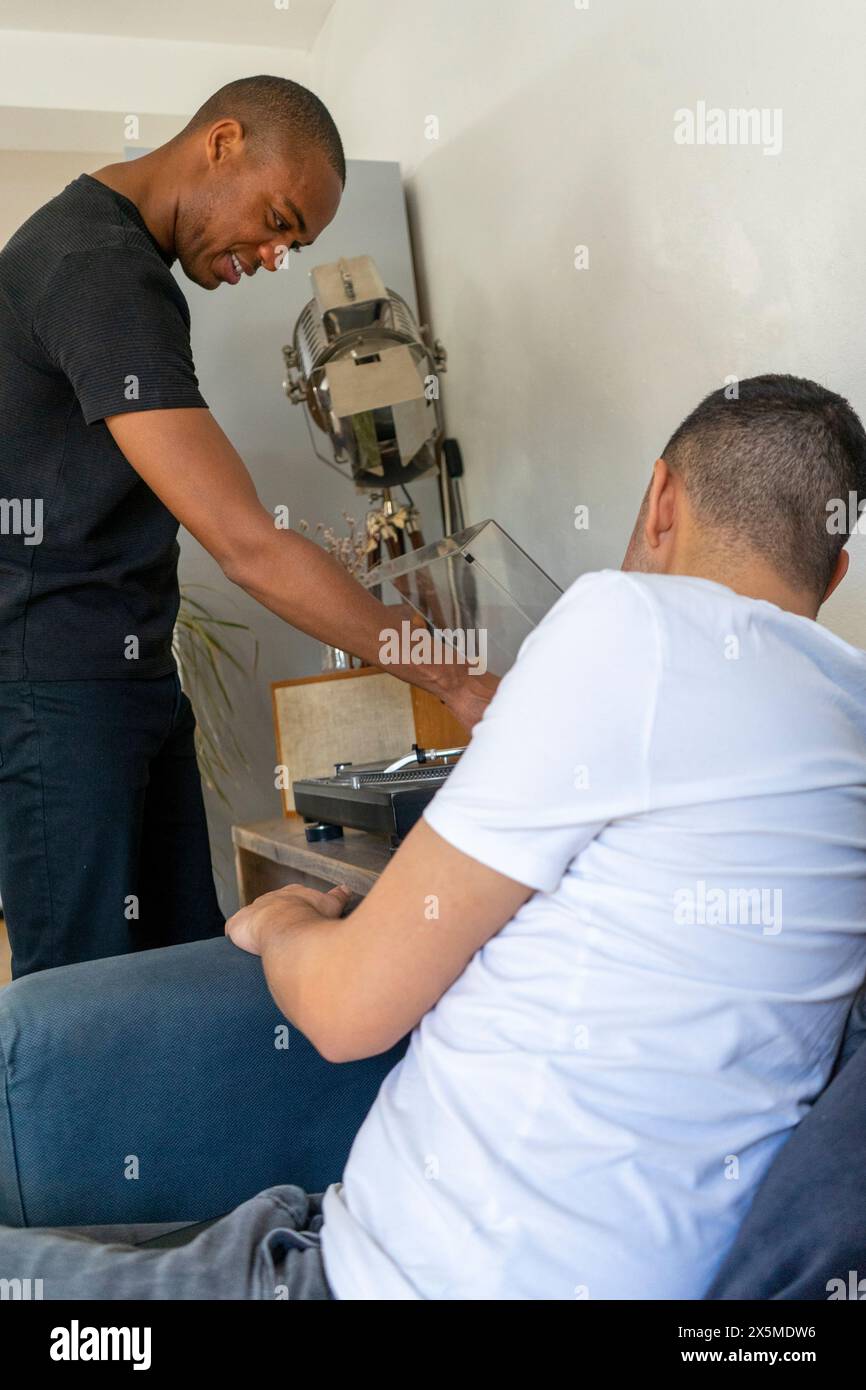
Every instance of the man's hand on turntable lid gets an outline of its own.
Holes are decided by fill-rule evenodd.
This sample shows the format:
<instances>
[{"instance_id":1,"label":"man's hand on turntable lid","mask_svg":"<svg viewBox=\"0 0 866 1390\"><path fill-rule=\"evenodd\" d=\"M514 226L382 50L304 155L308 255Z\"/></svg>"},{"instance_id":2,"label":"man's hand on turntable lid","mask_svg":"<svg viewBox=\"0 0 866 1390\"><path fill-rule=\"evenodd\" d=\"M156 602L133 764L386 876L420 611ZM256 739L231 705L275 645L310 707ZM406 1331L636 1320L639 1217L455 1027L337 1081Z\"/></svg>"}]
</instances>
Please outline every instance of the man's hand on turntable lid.
<instances>
[{"instance_id":1,"label":"man's hand on turntable lid","mask_svg":"<svg viewBox=\"0 0 866 1390\"><path fill-rule=\"evenodd\" d=\"M440 699L466 730L470 731L483 715L493 697L500 682L500 678L490 672L475 675L469 674L466 667L457 666L452 669L455 675L452 687L444 690L440 695Z\"/></svg>"}]
</instances>

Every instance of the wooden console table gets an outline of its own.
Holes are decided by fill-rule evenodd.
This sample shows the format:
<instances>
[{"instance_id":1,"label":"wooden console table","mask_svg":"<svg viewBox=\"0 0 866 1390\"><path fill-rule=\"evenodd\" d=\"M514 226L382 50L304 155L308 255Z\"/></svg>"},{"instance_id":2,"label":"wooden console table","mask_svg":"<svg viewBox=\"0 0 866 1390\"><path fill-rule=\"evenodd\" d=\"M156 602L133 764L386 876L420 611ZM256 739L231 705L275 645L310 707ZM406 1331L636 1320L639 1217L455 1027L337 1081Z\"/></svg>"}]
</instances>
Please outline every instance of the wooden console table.
<instances>
[{"instance_id":1,"label":"wooden console table","mask_svg":"<svg viewBox=\"0 0 866 1390\"><path fill-rule=\"evenodd\" d=\"M325 891L338 884L346 884L352 892L351 906L367 893L387 865L391 856L386 841L382 838L365 832L347 829L341 839L308 844L300 820L280 818L232 828L240 906L245 906L262 894L295 883Z\"/></svg>"}]
</instances>

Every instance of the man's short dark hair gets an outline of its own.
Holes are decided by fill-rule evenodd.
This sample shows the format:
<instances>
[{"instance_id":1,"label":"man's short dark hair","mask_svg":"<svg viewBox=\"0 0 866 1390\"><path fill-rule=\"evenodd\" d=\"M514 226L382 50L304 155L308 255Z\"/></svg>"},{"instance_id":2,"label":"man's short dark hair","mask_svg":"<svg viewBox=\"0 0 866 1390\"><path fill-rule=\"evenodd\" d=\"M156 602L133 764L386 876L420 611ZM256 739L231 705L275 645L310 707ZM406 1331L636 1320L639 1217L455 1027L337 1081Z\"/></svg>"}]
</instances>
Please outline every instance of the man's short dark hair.
<instances>
[{"instance_id":1,"label":"man's short dark hair","mask_svg":"<svg viewBox=\"0 0 866 1390\"><path fill-rule=\"evenodd\" d=\"M287 139L300 146L313 145L320 147L345 186L346 176L345 156L339 132L326 106L313 92L292 80L268 75L259 75L230 82L221 88L202 105L187 124L184 135L200 129L222 118L232 118L240 121L251 144L273 152Z\"/></svg>"},{"instance_id":2,"label":"man's short dark hair","mask_svg":"<svg viewBox=\"0 0 866 1390\"><path fill-rule=\"evenodd\" d=\"M721 544L744 546L760 554L792 584L823 596L848 533L828 524L832 509L841 501L847 510L850 495L866 497L866 433L856 412L844 398L810 380L786 375L763 375L738 382L709 394L676 430L663 451L664 460L680 475L697 520L716 533Z\"/></svg>"}]
</instances>

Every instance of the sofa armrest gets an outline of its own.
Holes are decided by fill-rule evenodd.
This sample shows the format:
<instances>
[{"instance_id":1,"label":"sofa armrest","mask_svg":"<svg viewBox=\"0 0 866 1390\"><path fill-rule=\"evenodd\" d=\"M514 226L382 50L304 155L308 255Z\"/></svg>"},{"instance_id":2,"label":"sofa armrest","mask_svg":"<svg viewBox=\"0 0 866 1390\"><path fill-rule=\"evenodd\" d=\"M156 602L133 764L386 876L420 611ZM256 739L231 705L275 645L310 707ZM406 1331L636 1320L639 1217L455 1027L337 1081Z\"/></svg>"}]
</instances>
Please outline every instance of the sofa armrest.
<instances>
[{"instance_id":1,"label":"sofa armrest","mask_svg":"<svg viewBox=\"0 0 866 1390\"><path fill-rule=\"evenodd\" d=\"M351 1143L384 1078L406 1049L406 1040L383 1056L339 1066L325 1061L277 1009L268 992L259 960L219 938L53 969L22 978L0 992L0 1225L51 1226L206 1220L225 1212L269 1185L289 1182L317 1192L341 1176Z\"/></svg>"},{"instance_id":2,"label":"sofa armrest","mask_svg":"<svg viewBox=\"0 0 866 1390\"><path fill-rule=\"evenodd\" d=\"M839 1053L834 1068L833 1076L837 1075L866 1041L866 986L864 986L855 998L848 1016Z\"/></svg>"},{"instance_id":3,"label":"sofa armrest","mask_svg":"<svg viewBox=\"0 0 866 1390\"><path fill-rule=\"evenodd\" d=\"M735 1239L705 1298L723 1300L827 1300L836 1279L845 1287L850 1270L863 1269L866 1258L866 1182L863 1175L863 1157L866 1152L866 987L862 988L850 1010L834 1073L826 1089L785 1141L762 1180Z\"/></svg>"}]
</instances>

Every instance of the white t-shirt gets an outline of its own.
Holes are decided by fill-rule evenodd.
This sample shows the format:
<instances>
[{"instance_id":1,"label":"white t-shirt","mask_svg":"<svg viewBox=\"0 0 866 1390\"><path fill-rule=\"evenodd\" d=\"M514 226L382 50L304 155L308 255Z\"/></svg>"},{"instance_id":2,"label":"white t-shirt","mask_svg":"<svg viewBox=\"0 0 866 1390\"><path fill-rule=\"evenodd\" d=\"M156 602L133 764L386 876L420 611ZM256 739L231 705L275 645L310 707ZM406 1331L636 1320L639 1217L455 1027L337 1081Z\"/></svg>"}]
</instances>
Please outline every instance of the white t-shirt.
<instances>
[{"instance_id":1,"label":"white t-shirt","mask_svg":"<svg viewBox=\"0 0 866 1390\"><path fill-rule=\"evenodd\" d=\"M771 1158L827 1082L851 1000L866 974L866 656L817 624L707 580L603 571L576 581L525 643L456 768L425 814L433 830L474 859L538 891L482 949L413 1033L407 1054L386 1079L352 1149L342 1181L325 1194L323 1248L327 1276L338 1298L532 1299L699 1298L707 1290Z\"/></svg>"}]
</instances>

